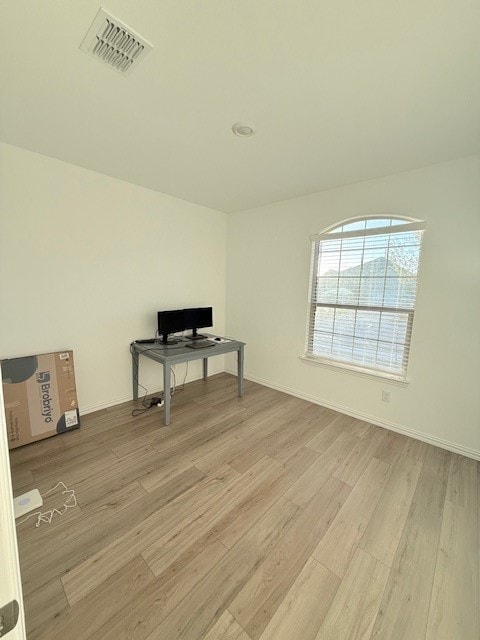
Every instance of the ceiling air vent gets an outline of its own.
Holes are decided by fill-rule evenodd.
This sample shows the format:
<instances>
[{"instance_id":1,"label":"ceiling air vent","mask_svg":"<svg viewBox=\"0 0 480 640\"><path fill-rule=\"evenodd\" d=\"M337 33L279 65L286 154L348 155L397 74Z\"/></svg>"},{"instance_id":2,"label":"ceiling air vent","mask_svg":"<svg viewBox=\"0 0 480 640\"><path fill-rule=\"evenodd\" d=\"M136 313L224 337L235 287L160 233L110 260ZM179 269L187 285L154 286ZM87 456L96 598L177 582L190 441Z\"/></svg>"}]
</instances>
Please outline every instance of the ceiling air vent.
<instances>
[{"instance_id":1,"label":"ceiling air vent","mask_svg":"<svg viewBox=\"0 0 480 640\"><path fill-rule=\"evenodd\" d=\"M123 75L129 75L142 59L151 49L152 45L116 18L107 13L104 9L100 8L80 47L84 51L108 65Z\"/></svg>"}]
</instances>

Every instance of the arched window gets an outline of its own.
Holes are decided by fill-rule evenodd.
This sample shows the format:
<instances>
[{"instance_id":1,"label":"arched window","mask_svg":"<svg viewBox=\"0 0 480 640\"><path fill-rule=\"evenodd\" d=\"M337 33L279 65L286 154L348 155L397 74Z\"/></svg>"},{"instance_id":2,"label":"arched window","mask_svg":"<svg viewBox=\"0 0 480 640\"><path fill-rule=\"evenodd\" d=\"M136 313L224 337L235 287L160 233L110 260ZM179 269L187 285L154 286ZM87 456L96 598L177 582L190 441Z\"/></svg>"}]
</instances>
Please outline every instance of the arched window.
<instances>
[{"instance_id":1,"label":"arched window","mask_svg":"<svg viewBox=\"0 0 480 640\"><path fill-rule=\"evenodd\" d=\"M424 224L420 221L398 216L376 215L344 221L312 237L312 260L306 354L306 358L334 363L402 380L406 378L417 287L417 277Z\"/></svg>"}]
</instances>

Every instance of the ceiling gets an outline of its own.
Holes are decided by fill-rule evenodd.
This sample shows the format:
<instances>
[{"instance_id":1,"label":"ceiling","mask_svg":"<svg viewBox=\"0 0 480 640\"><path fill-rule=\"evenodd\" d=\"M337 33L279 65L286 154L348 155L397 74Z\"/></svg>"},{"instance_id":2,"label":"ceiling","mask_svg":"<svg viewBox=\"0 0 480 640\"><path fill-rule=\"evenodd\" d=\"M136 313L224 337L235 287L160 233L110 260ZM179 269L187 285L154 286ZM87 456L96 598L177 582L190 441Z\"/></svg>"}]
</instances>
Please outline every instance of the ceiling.
<instances>
[{"instance_id":1,"label":"ceiling","mask_svg":"<svg viewBox=\"0 0 480 640\"><path fill-rule=\"evenodd\" d=\"M100 0L3 0L0 33L0 140L224 212L234 212L289 198L480 152L480 2L473 0L153 0L105 0L104 8L153 44L153 48L127 78L78 49L100 6ZM257 134L248 140L233 136L231 125L238 120L255 123Z\"/></svg>"}]
</instances>

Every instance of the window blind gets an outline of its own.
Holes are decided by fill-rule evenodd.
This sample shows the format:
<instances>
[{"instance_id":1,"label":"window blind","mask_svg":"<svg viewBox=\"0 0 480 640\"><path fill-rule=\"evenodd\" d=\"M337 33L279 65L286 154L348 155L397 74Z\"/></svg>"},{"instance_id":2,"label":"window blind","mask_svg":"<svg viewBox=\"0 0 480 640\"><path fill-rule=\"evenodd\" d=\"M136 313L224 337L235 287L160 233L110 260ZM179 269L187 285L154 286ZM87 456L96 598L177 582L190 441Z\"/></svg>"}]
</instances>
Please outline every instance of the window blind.
<instances>
[{"instance_id":1,"label":"window blind","mask_svg":"<svg viewBox=\"0 0 480 640\"><path fill-rule=\"evenodd\" d=\"M348 221L312 237L312 261L306 353L308 357L328 360L388 374L405 379L412 329L417 287L417 278L424 223L395 217L373 216Z\"/></svg>"}]
</instances>

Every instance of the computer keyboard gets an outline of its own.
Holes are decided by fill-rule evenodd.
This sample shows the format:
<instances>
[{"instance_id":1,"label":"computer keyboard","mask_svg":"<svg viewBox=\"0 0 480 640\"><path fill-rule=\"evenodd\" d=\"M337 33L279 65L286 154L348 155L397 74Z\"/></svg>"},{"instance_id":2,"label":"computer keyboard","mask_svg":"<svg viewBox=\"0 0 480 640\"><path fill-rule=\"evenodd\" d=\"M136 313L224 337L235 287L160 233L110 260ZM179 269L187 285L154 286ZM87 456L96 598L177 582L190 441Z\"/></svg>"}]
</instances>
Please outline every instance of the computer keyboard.
<instances>
[{"instance_id":1,"label":"computer keyboard","mask_svg":"<svg viewBox=\"0 0 480 640\"><path fill-rule=\"evenodd\" d=\"M191 341L193 342L187 344L186 347L194 349L201 349L211 347L215 345L211 342L206 340L202 340L200 341Z\"/></svg>"}]
</instances>

